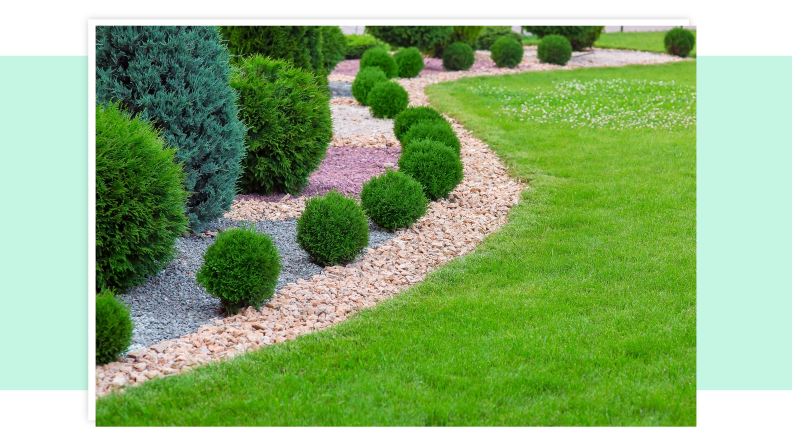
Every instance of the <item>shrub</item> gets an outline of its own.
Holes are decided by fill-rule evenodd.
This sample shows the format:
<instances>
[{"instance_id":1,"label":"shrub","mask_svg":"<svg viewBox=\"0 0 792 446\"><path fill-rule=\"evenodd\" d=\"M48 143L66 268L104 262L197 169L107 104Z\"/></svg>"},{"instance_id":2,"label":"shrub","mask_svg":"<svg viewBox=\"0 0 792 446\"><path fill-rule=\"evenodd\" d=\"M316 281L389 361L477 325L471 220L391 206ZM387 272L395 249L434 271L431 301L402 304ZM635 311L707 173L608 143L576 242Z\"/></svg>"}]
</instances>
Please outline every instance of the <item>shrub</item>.
<instances>
[{"instance_id":1,"label":"shrub","mask_svg":"<svg viewBox=\"0 0 792 446\"><path fill-rule=\"evenodd\" d=\"M410 146L413 141L424 139L441 142L453 150L458 157L461 152L461 144L459 139L448 121L430 120L426 120L414 124L404 135L400 141L402 148Z\"/></svg>"},{"instance_id":2,"label":"shrub","mask_svg":"<svg viewBox=\"0 0 792 446\"><path fill-rule=\"evenodd\" d=\"M417 181L405 174L394 170L387 170L387 172L364 183L360 194L361 204L364 211L375 223L384 228L392 231L398 228L410 226L426 213L428 201L424 195L422 187Z\"/></svg>"},{"instance_id":3,"label":"shrub","mask_svg":"<svg viewBox=\"0 0 792 446\"><path fill-rule=\"evenodd\" d=\"M386 51L390 51L390 46L384 42L381 41L370 35L362 35L352 34L345 36L346 42L346 50L345 57L347 60L354 59L360 59L365 51L372 48L380 48Z\"/></svg>"},{"instance_id":4,"label":"shrub","mask_svg":"<svg viewBox=\"0 0 792 446\"><path fill-rule=\"evenodd\" d=\"M146 277L160 272L175 256L175 239L187 231L188 220L184 214L187 195L183 185L185 176L180 165L174 162L176 149L169 147L158 135L151 124L138 117L130 119L129 115L120 109L118 103L96 106L96 290L110 288L123 291L144 282Z\"/></svg>"},{"instance_id":5,"label":"shrub","mask_svg":"<svg viewBox=\"0 0 792 446\"><path fill-rule=\"evenodd\" d=\"M403 78L414 78L424 69L424 62L423 57L418 49L414 47L410 47L408 48L403 48L394 55L394 58L398 67L398 77Z\"/></svg>"},{"instance_id":6,"label":"shrub","mask_svg":"<svg viewBox=\"0 0 792 446\"><path fill-rule=\"evenodd\" d=\"M431 50L435 44L445 42L454 31L453 26L365 26L365 32L393 46L400 47L416 47L423 52Z\"/></svg>"},{"instance_id":7,"label":"shrub","mask_svg":"<svg viewBox=\"0 0 792 446\"><path fill-rule=\"evenodd\" d=\"M95 330L96 334L96 364L106 364L114 361L127 351L132 343L134 324L131 318L129 310L125 304L115 298L111 291L104 290L96 296Z\"/></svg>"},{"instance_id":8,"label":"shrub","mask_svg":"<svg viewBox=\"0 0 792 446\"><path fill-rule=\"evenodd\" d=\"M398 67L393 57L386 51L380 48L373 48L366 51L363 55L360 61L360 69L371 67L380 67L382 70L389 79L394 78L398 76Z\"/></svg>"},{"instance_id":9,"label":"shrub","mask_svg":"<svg viewBox=\"0 0 792 446\"><path fill-rule=\"evenodd\" d=\"M435 120L448 123L442 116L441 114L431 107L427 106L416 106L414 107L409 107L397 115L394 120L394 133L397 139L401 140L404 134L406 134L413 124L426 120Z\"/></svg>"},{"instance_id":10,"label":"shrub","mask_svg":"<svg viewBox=\"0 0 792 446\"><path fill-rule=\"evenodd\" d=\"M247 139L248 148L240 184L244 192L259 192L267 195L275 192L296 193L308 184L309 175L321 164L332 136L332 124L329 97L318 83L314 74L309 71L293 67L290 63L282 60L274 60L258 55L241 60L231 80L231 84L238 93L241 117L248 126Z\"/></svg>"},{"instance_id":11,"label":"shrub","mask_svg":"<svg viewBox=\"0 0 792 446\"><path fill-rule=\"evenodd\" d=\"M322 53L325 70L329 73L334 70L338 63L345 59L347 41L340 27L336 26L321 26L322 38Z\"/></svg>"},{"instance_id":12,"label":"shrub","mask_svg":"<svg viewBox=\"0 0 792 446\"><path fill-rule=\"evenodd\" d=\"M398 161L399 171L408 175L422 185L425 196L432 200L447 196L461 181L463 177L463 165L459 156L454 153L453 149L436 142L430 142L430 144L414 144L411 149L401 155Z\"/></svg>"},{"instance_id":13,"label":"shrub","mask_svg":"<svg viewBox=\"0 0 792 446\"><path fill-rule=\"evenodd\" d=\"M604 29L604 26L522 26L523 29L540 38L550 35L559 35L567 38L573 50L578 51L591 47L598 38Z\"/></svg>"},{"instance_id":14,"label":"shrub","mask_svg":"<svg viewBox=\"0 0 792 446\"><path fill-rule=\"evenodd\" d=\"M368 95L367 99L372 115L378 118L393 118L407 107L409 103L409 95L405 89L395 81L387 81L375 84Z\"/></svg>"},{"instance_id":15,"label":"shrub","mask_svg":"<svg viewBox=\"0 0 792 446\"><path fill-rule=\"evenodd\" d=\"M203 257L204 263L196 274L196 282L214 296L220 298L221 303L228 314L236 314L240 307L253 306L259 310L262 303L272 297L281 269L280 256L277 249L268 235L256 232L253 225L228 229L218 234L215 243L208 247Z\"/></svg>"},{"instance_id":16,"label":"shrub","mask_svg":"<svg viewBox=\"0 0 792 446\"><path fill-rule=\"evenodd\" d=\"M456 42L460 42L468 44L473 50L477 49L477 43L478 37L485 27L482 26L453 26L453 31L445 41L435 44L432 52L432 56L441 59L447 47Z\"/></svg>"},{"instance_id":17,"label":"shrub","mask_svg":"<svg viewBox=\"0 0 792 446\"><path fill-rule=\"evenodd\" d=\"M470 45L462 42L455 42L446 48L442 57L442 64L445 69L451 71L464 71L469 69L475 62L475 55Z\"/></svg>"},{"instance_id":18,"label":"shrub","mask_svg":"<svg viewBox=\"0 0 792 446\"><path fill-rule=\"evenodd\" d=\"M541 62L559 65L564 65L571 59L572 47L569 42L565 37L558 35L548 35L539 42L537 50L537 57Z\"/></svg>"},{"instance_id":19,"label":"shrub","mask_svg":"<svg viewBox=\"0 0 792 446\"><path fill-rule=\"evenodd\" d=\"M665 33L664 42L666 50L669 54L681 57L687 57L695 46L695 35L689 30L682 28L674 28Z\"/></svg>"},{"instance_id":20,"label":"shrub","mask_svg":"<svg viewBox=\"0 0 792 446\"><path fill-rule=\"evenodd\" d=\"M499 38L505 36L510 37L522 45L522 37L519 33L513 32L510 26L488 26L483 29L477 39L477 48L483 50L490 50L491 45Z\"/></svg>"},{"instance_id":21,"label":"shrub","mask_svg":"<svg viewBox=\"0 0 792 446\"><path fill-rule=\"evenodd\" d=\"M522 60L524 53L524 49L522 43L519 43L509 36L502 36L491 47L491 57L492 59L498 67L503 67L512 68L518 65Z\"/></svg>"},{"instance_id":22,"label":"shrub","mask_svg":"<svg viewBox=\"0 0 792 446\"><path fill-rule=\"evenodd\" d=\"M121 101L131 114L155 122L161 136L170 147L177 148L176 159L181 163L186 174L185 186L191 193L186 210L192 231L198 232L208 223L220 217L229 210L236 193L236 183L241 172L241 161L244 154L245 125L239 120L235 93L229 84L231 72L228 53L223 45L215 27L99 26L96 30L96 102Z\"/></svg>"},{"instance_id":23,"label":"shrub","mask_svg":"<svg viewBox=\"0 0 792 446\"><path fill-rule=\"evenodd\" d=\"M387 82L388 78L380 67L368 67L359 71L354 80L351 86L351 91L356 101L363 105L368 105L368 96L373 87L380 82Z\"/></svg>"},{"instance_id":24,"label":"shrub","mask_svg":"<svg viewBox=\"0 0 792 446\"><path fill-rule=\"evenodd\" d=\"M305 209L297 224L297 241L301 248L308 252L316 262L322 265L334 265L353 260L368 245L369 237L368 222L359 204L353 199L342 196L338 191L333 190L321 197L312 197L307 200Z\"/></svg>"},{"instance_id":25,"label":"shrub","mask_svg":"<svg viewBox=\"0 0 792 446\"><path fill-rule=\"evenodd\" d=\"M322 42L322 27L316 26L220 26L219 29L223 37L227 42L229 51L235 56L235 61L258 54L275 59L287 60L295 67L313 71L321 85L327 85L327 69L324 62Z\"/></svg>"}]
</instances>

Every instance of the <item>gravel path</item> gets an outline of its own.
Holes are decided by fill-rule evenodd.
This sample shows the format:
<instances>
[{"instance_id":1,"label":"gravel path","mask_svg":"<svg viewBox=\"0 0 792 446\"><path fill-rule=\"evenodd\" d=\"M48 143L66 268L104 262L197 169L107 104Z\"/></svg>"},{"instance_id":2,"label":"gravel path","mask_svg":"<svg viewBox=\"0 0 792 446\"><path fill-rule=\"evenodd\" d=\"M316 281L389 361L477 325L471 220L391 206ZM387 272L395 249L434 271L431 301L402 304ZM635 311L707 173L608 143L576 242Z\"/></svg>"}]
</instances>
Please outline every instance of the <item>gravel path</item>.
<instances>
[{"instance_id":1,"label":"gravel path","mask_svg":"<svg viewBox=\"0 0 792 446\"><path fill-rule=\"evenodd\" d=\"M334 136L373 135L381 135L390 136L395 138L393 131L393 119L378 119L371 115L369 107L357 105L342 105L331 105Z\"/></svg>"},{"instance_id":2,"label":"gravel path","mask_svg":"<svg viewBox=\"0 0 792 446\"><path fill-rule=\"evenodd\" d=\"M246 223L222 219L207 227L201 236L191 236L177 239L176 244L178 251L177 258L159 274L150 278L146 283L133 289L120 298L128 304L135 325L131 352L171 339L195 332L199 327L225 315L220 308L220 300L210 295L195 282L195 275L203 263L203 255L208 247L216 240L213 234L222 229ZM271 236L281 256L282 269L276 288L276 292L289 283L295 283L300 279L308 279L323 272L324 268L312 262L307 252L301 249L296 242L296 219L254 222L257 231ZM370 248L375 249L395 236L370 222Z\"/></svg>"}]
</instances>

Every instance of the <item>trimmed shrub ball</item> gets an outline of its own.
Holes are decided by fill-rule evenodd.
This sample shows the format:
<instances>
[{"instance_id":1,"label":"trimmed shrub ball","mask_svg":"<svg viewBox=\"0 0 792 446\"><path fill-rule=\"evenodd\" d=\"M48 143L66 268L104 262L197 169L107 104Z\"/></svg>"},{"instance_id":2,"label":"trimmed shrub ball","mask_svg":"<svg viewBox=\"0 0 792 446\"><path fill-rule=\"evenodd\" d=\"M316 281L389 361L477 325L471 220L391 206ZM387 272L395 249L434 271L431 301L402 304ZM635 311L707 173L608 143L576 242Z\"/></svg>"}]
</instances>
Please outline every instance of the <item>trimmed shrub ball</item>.
<instances>
[{"instance_id":1,"label":"trimmed shrub ball","mask_svg":"<svg viewBox=\"0 0 792 446\"><path fill-rule=\"evenodd\" d=\"M368 96L372 88L378 83L388 81L388 78L380 67L369 67L359 71L354 80L351 86L351 91L356 101L362 105L368 105Z\"/></svg>"},{"instance_id":2,"label":"trimmed shrub ball","mask_svg":"<svg viewBox=\"0 0 792 446\"><path fill-rule=\"evenodd\" d=\"M104 290L96 296L96 326L96 364L106 364L114 361L127 351L132 343L134 325L128 307L123 303L114 297L113 293L108 290Z\"/></svg>"},{"instance_id":3,"label":"trimmed shrub ball","mask_svg":"<svg viewBox=\"0 0 792 446\"><path fill-rule=\"evenodd\" d=\"M425 214L428 201L423 192L422 186L416 180L401 172L388 169L385 173L364 183L360 194L361 204L364 211L371 219L380 226L391 231L403 227L409 227Z\"/></svg>"},{"instance_id":4,"label":"trimmed shrub ball","mask_svg":"<svg viewBox=\"0 0 792 446\"><path fill-rule=\"evenodd\" d=\"M153 124L138 117L132 118L115 103L96 106L96 291L107 288L123 292L129 288L144 283L147 277L159 273L176 256L175 239L188 231L188 222L185 212L188 196L184 186L185 175L180 164L175 163L176 149L169 147L154 128Z\"/></svg>"},{"instance_id":5,"label":"trimmed shrub ball","mask_svg":"<svg viewBox=\"0 0 792 446\"><path fill-rule=\"evenodd\" d=\"M458 157L461 152L461 144L459 139L453 129L450 123L446 121L427 120L419 122L413 125L408 132L404 135L400 141L402 148L408 147L414 141L423 139L427 139L440 142L451 148Z\"/></svg>"},{"instance_id":6,"label":"trimmed shrub ball","mask_svg":"<svg viewBox=\"0 0 792 446\"><path fill-rule=\"evenodd\" d=\"M492 59L498 67L503 67L512 68L518 65L522 60L524 53L524 49L522 43L519 43L509 36L503 36L496 40L492 45L490 49Z\"/></svg>"},{"instance_id":7,"label":"trimmed shrub ball","mask_svg":"<svg viewBox=\"0 0 792 446\"><path fill-rule=\"evenodd\" d=\"M246 139L248 146L246 156L243 162L244 170L239 182L243 192L257 192L267 195L277 192L297 193L308 184L308 178L321 164L332 136L332 124L329 95L324 94L325 88L319 85L314 74L306 70L295 68L288 62L257 55L241 60L231 80L231 84L237 92L241 117L248 127Z\"/></svg>"},{"instance_id":8,"label":"trimmed shrub ball","mask_svg":"<svg viewBox=\"0 0 792 446\"><path fill-rule=\"evenodd\" d=\"M422 185L426 197L432 200L447 196L463 179L463 165L459 156L449 147L443 147L435 145L417 145L401 155L398 161L399 171L408 175Z\"/></svg>"},{"instance_id":9,"label":"trimmed shrub ball","mask_svg":"<svg viewBox=\"0 0 792 446\"><path fill-rule=\"evenodd\" d=\"M571 59L572 47L566 37L559 35L552 34L546 36L539 42L537 50L537 57L541 62L559 65L564 65Z\"/></svg>"},{"instance_id":10,"label":"trimmed shrub ball","mask_svg":"<svg viewBox=\"0 0 792 446\"><path fill-rule=\"evenodd\" d=\"M411 127L415 123L425 120L436 120L444 122L447 122L442 116L441 114L431 107L427 106L417 106L413 107L409 107L397 115L394 120L394 133L397 139L401 140L403 136Z\"/></svg>"},{"instance_id":11,"label":"trimmed shrub ball","mask_svg":"<svg viewBox=\"0 0 792 446\"><path fill-rule=\"evenodd\" d=\"M604 30L604 26L523 26L522 28L541 39L549 35L558 35L566 37L574 51L581 51L586 48L591 47L599 37Z\"/></svg>"},{"instance_id":12,"label":"trimmed shrub ball","mask_svg":"<svg viewBox=\"0 0 792 446\"><path fill-rule=\"evenodd\" d=\"M424 62L423 57L418 49L414 47L400 49L394 56L396 62L398 67L398 77L403 78L414 78L424 69Z\"/></svg>"},{"instance_id":13,"label":"trimmed shrub ball","mask_svg":"<svg viewBox=\"0 0 792 446\"><path fill-rule=\"evenodd\" d=\"M373 116L379 118L393 118L405 109L409 102L409 94L403 87L396 82L391 81L377 83L372 89L367 99Z\"/></svg>"},{"instance_id":14,"label":"trimmed shrub ball","mask_svg":"<svg viewBox=\"0 0 792 446\"><path fill-rule=\"evenodd\" d=\"M361 35L355 34L345 35L346 43L346 50L345 57L347 60L356 59L360 59L364 53L366 51L371 48L378 47L388 51L390 50L390 46L387 44L370 35L362 34Z\"/></svg>"},{"instance_id":15,"label":"trimmed shrub ball","mask_svg":"<svg viewBox=\"0 0 792 446\"><path fill-rule=\"evenodd\" d=\"M368 67L380 67L388 78L389 79L394 78L398 76L398 67L393 57L388 52L381 48L376 47L370 49L365 52L360 60L360 68L361 70Z\"/></svg>"},{"instance_id":16,"label":"trimmed shrub ball","mask_svg":"<svg viewBox=\"0 0 792 446\"><path fill-rule=\"evenodd\" d=\"M353 260L369 243L369 228L367 219L362 209L356 200L343 196L338 191L334 190L323 196L312 197L307 200L305 209L297 224L297 241L300 247L309 253L314 260L321 265L336 265Z\"/></svg>"},{"instance_id":17,"label":"trimmed shrub ball","mask_svg":"<svg viewBox=\"0 0 792 446\"><path fill-rule=\"evenodd\" d=\"M449 71L466 71L475 63L475 55L470 45L462 42L455 42L447 47L443 53L442 60L442 66Z\"/></svg>"},{"instance_id":18,"label":"trimmed shrub ball","mask_svg":"<svg viewBox=\"0 0 792 446\"><path fill-rule=\"evenodd\" d=\"M252 225L228 229L218 234L216 242L208 247L203 257L205 262L196 274L196 282L214 296L220 298L221 303L228 314L236 314L241 307L253 306L259 310L261 304L272 297L281 269L280 254L268 235L258 233Z\"/></svg>"},{"instance_id":19,"label":"trimmed shrub ball","mask_svg":"<svg viewBox=\"0 0 792 446\"><path fill-rule=\"evenodd\" d=\"M664 39L664 43L666 50L669 54L681 57L687 57L695 46L695 35L689 30L682 28L673 28L666 33Z\"/></svg>"},{"instance_id":20,"label":"trimmed shrub ball","mask_svg":"<svg viewBox=\"0 0 792 446\"><path fill-rule=\"evenodd\" d=\"M499 38L503 36L506 36L510 37L522 45L522 36L518 33L514 32L510 26L486 26L478 36L477 41L478 48L482 50L489 50L492 44Z\"/></svg>"}]
</instances>

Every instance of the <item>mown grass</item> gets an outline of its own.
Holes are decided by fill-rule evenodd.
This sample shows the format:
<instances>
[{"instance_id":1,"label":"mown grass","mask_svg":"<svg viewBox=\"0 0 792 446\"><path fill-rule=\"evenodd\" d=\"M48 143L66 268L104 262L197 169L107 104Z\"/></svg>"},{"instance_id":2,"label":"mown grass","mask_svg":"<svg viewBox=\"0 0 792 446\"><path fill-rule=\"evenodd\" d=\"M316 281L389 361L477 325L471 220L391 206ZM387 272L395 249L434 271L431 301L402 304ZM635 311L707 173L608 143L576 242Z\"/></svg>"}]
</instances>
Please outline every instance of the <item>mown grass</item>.
<instances>
[{"instance_id":1,"label":"mown grass","mask_svg":"<svg viewBox=\"0 0 792 446\"><path fill-rule=\"evenodd\" d=\"M512 210L509 223L469 255L456 259L413 288L334 327L176 377L156 380L97 401L97 425L694 425L696 420L695 237L695 127L675 132L641 129L613 130L567 128L560 125L523 122L496 114L501 98L478 95L468 87L479 85L548 90L559 80L628 79L669 80L695 86L695 63L539 72L508 76L469 78L430 87L431 104L454 117L491 145L516 176L530 182L521 203Z\"/></svg>"},{"instance_id":2,"label":"mown grass","mask_svg":"<svg viewBox=\"0 0 792 446\"><path fill-rule=\"evenodd\" d=\"M602 48L621 49L635 50L660 53L666 53L664 43L665 31L656 31L654 32L622 32L602 33L598 39L594 44L594 47ZM696 57L696 48L695 45L689 57ZM690 30L695 36L697 30Z\"/></svg>"}]
</instances>

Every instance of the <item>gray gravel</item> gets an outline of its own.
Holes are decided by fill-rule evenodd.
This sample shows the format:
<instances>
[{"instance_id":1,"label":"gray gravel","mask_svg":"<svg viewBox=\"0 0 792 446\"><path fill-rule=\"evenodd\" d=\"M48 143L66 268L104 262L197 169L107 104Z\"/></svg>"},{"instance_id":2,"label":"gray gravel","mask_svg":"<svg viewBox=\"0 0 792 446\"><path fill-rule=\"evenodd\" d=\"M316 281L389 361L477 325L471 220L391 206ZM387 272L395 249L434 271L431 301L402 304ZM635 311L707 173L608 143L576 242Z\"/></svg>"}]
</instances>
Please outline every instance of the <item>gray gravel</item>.
<instances>
[{"instance_id":1,"label":"gray gravel","mask_svg":"<svg viewBox=\"0 0 792 446\"><path fill-rule=\"evenodd\" d=\"M328 82L328 86L330 89L333 97L353 97L351 90L352 83L350 82L330 81L332 82Z\"/></svg>"},{"instance_id":2,"label":"gray gravel","mask_svg":"<svg viewBox=\"0 0 792 446\"><path fill-rule=\"evenodd\" d=\"M221 309L219 299L210 295L195 283L195 274L203 263L203 255L208 247L215 241L214 237L189 236L177 239L176 244L178 251L176 259L157 275L152 277L145 283L120 296L121 300L128 304L135 326L131 351L139 349L195 332L199 327L225 315ZM323 269L311 261L309 255L296 244L296 219L281 220L254 222L257 231L268 234L273 240L281 255L282 271L278 279L277 291L288 283L296 282L300 278L308 280L314 275L322 273ZM369 248L376 248L395 236L388 232L370 223ZM244 222L221 219L207 227L204 231L216 231L223 228L238 226Z\"/></svg>"}]
</instances>

